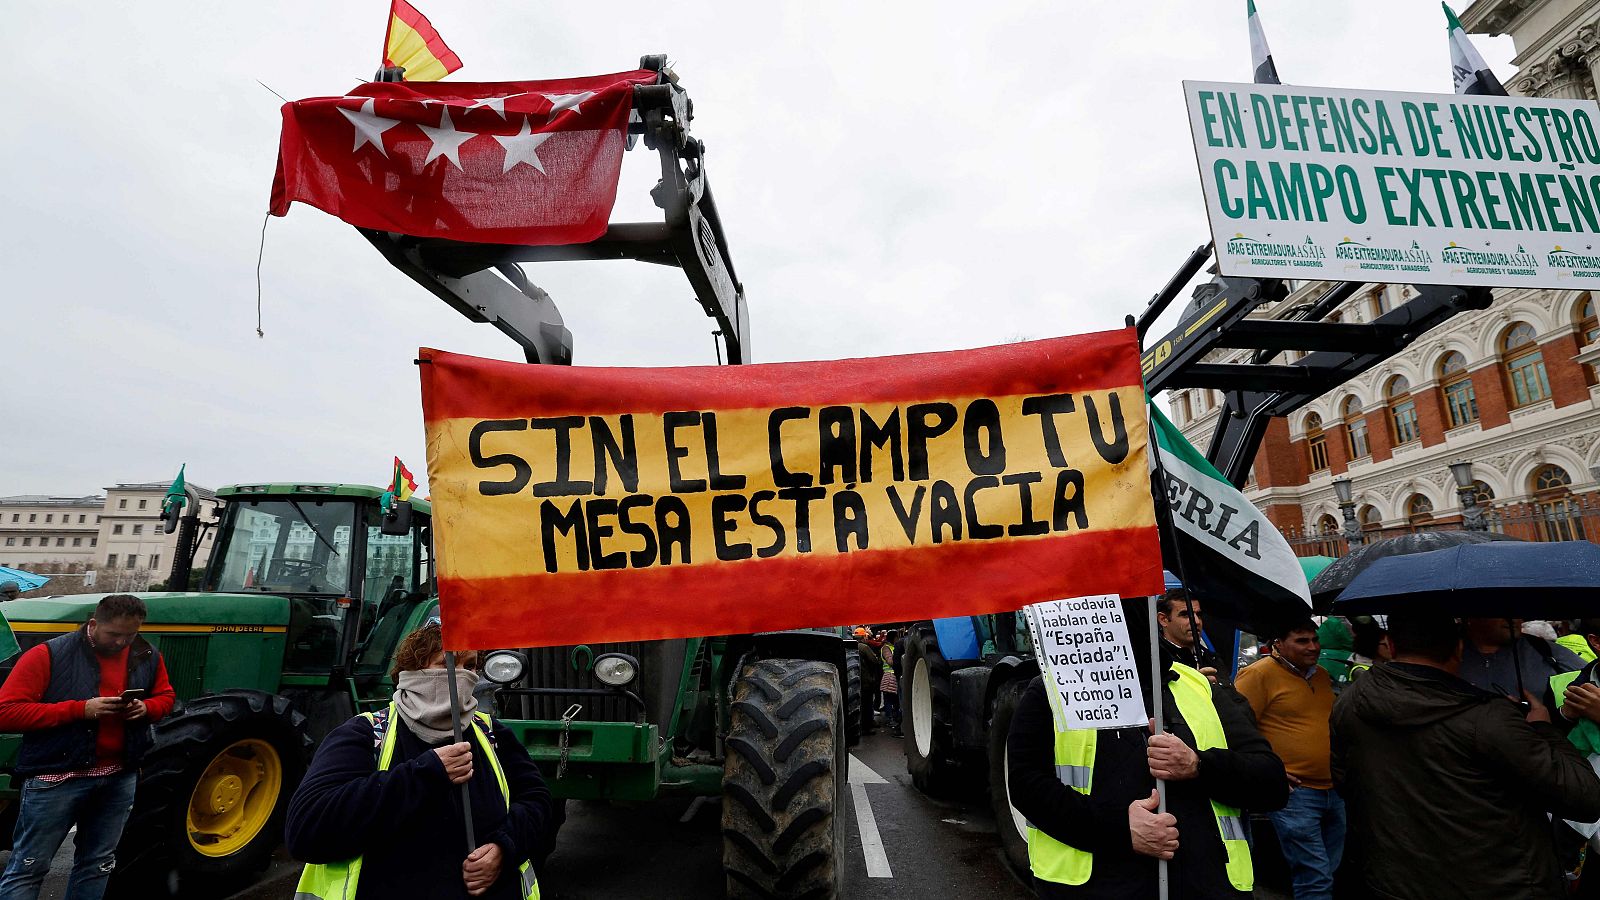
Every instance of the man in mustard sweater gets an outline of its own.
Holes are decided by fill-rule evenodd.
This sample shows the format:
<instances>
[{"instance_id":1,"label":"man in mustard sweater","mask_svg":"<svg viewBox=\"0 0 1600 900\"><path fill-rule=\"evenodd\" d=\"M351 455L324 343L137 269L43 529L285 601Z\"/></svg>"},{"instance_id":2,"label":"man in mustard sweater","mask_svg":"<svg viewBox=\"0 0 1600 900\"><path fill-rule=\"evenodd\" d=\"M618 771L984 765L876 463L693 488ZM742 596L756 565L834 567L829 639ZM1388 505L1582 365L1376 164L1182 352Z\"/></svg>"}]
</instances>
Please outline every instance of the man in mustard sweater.
<instances>
[{"instance_id":1,"label":"man in mustard sweater","mask_svg":"<svg viewBox=\"0 0 1600 900\"><path fill-rule=\"evenodd\" d=\"M1286 626L1272 641L1272 654L1248 666L1236 679L1236 689L1247 699L1256 716L1259 729L1283 761L1292 789L1287 806L1270 815L1284 856L1291 869L1295 900L1331 900L1334 874L1342 858L1345 836L1345 811L1343 801L1333 789L1330 767L1330 720L1334 699L1331 678L1318 664L1320 645L1315 625L1308 619Z\"/></svg>"}]
</instances>

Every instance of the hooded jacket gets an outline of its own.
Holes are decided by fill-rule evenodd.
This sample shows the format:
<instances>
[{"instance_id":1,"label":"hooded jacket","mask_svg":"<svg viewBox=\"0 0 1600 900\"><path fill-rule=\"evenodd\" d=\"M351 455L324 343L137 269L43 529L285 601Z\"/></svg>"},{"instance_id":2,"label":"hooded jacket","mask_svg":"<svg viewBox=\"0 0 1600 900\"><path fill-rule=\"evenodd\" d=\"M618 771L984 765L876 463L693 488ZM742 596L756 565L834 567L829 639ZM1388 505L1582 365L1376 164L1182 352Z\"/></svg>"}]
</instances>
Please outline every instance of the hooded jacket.
<instances>
[{"instance_id":1,"label":"hooded jacket","mask_svg":"<svg viewBox=\"0 0 1600 900\"><path fill-rule=\"evenodd\" d=\"M1528 723L1518 705L1479 689L1446 672L1426 666L1397 662L1374 668L1343 691L1332 714L1332 767L1334 782L1346 801L1348 818L1347 866L1354 866L1370 897L1386 898L1555 898L1565 896L1547 814L1584 822L1600 817L1600 779L1557 729L1546 723Z\"/></svg>"}]
</instances>

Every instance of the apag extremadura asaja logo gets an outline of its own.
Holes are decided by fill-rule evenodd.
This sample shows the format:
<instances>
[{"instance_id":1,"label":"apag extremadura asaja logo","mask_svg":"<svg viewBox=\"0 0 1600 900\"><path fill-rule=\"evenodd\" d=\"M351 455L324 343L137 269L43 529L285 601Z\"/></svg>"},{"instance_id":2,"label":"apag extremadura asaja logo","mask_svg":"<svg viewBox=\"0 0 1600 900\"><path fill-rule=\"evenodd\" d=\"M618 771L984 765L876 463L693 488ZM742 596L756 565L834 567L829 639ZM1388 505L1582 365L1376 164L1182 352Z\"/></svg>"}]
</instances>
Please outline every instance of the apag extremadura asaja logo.
<instances>
[{"instance_id":1,"label":"apag extremadura asaja logo","mask_svg":"<svg viewBox=\"0 0 1600 900\"><path fill-rule=\"evenodd\" d=\"M1479 250L1461 245L1451 240L1441 251L1441 260L1452 267L1451 273L1533 276L1537 274L1538 261L1535 255L1527 252L1520 243L1514 252L1490 249Z\"/></svg>"},{"instance_id":2,"label":"apag extremadura asaja logo","mask_svg":"<svg viewBox=\"0 0 1600 900\"><path fill-rule=\"evenodd\" d=\"M1592 248L1586 248L1582 253L1555 245L1546 256L1546 265L1557 270L1556 277L1600 277L1600 254L1591 253Z\"/></svg>"},{"instance_id":3,"label":"apag extremadura asaja logo","mask_svg":"<svg viewBox=\"0 0 1600 900\"><path fill-rule=\"evenodd\" d=\"M1238 232L1226 242L1226 251L1229 255L1247 258L1250 264L1264 266L1284 266L1300 268L1323 268L1327 251L1308 234L1304 243L1298 243L1272 240L1269 234L1266 239L1250 238Z\"/></svg>"},{"instance_id":4,"label":"apag extremadura asaja logo","mask_svg":"<svg viewBox=\"0 0 1600 900\"><path fill-rule=\"evenodd\" d=\"M1401 248L1374 246L1346 237L1335 248L1335 257L1346 261L1345 269L1388 271L1430 271L1434 261L1432 253L1422 248L1417 241L1412 241L1410 248Z\"/></svg>"}]
</instances>

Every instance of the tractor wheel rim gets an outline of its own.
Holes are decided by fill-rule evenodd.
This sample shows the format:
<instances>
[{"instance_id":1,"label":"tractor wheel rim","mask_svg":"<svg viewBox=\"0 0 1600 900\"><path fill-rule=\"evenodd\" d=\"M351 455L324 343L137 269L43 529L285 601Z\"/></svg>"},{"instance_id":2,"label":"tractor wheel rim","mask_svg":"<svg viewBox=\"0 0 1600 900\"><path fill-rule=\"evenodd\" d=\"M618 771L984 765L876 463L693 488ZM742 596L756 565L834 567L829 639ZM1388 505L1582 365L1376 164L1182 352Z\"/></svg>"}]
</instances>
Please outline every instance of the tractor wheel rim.
<instances>
[{"instance_id":1,"label":"tractor wheel rim","mask_svg":"<svg viewBox=\"0 0 1600 900\"><path fill-rule=\"evenodd\" d=\"M920 756L927 758L931 755L933 735L931 686L928 665L925 658L917 658L913 671L912 698L912 728L917 750Z\"/></svg>"},{"instance_id":2,"label":"tractor wheel rim","mask_svg":"<svg viewBox=\"0 0 1600 900\"><path fill-rule=\"evenodd\" d=\"M209 857L226 857L238 852L251 843L265 827L278 803L283 784L283 762L273 745L260 739L244 739L227 746L213 758L196 783L189 802L186 817L186 827L189 843L196 852Z\"/></svg>"},{"instance_id":3,"label":"tractor wheel rim","mask_svg":"<svg viewBox=\"0 0 1600 900\"><path fill-rule=\"evenodd\" d=\"M1009 740L1003 752L1003 775L1004 779L1003 790L1008 809L1017 833L1026 841L1028 824L1026 819L1010 800L1009 783Z\"/></svg>"}]
</instances>

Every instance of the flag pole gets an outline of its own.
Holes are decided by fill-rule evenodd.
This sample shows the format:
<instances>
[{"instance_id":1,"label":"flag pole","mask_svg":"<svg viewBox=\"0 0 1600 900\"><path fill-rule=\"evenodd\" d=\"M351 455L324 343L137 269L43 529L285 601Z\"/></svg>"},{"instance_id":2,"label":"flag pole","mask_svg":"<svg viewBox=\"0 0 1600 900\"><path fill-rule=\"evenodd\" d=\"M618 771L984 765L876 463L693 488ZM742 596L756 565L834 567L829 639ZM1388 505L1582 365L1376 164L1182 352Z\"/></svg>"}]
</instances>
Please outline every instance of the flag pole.
<instances>
[{"instance_id":1,"label":"flag pole","mask_svg":"<svg viewBox=\"0 0 1600 900\"><path fill-rule=\"evenodd\" d=\"M463 741L460 703L456 678L456 657L454 651L446 650L445 656L454 743L459 743ZM468 856L477 849L470 797L470 780L461 784L461 795L467 842Z\"/></svg>"},{"instance_id":2,"label":"flag pole","mask_svg":"<svg viewBox=\"0 0 1600 900\"><path fill-rule=\"evenodd\" d=\"M1146 599L1151 662L1150 681L1152 721L1152 736L1164 734L1164 671L1161 660L1159 627L1156 618L1159 599L1155 594ZM1159 443L1151 438L1150 419L1148 408L1149 398L1146 394L1147 407L1146 412L1147 425L1146 446L1154 463L1162 491L1166 491L1166 475L1161 465ZM1158 858L1158 900L1169 900L1169 868L1167 860ZM1167 810L1167 786L1164 780L1157 778L1158 814L1165 814ZM1152 498L1157 513L1167 507L1165 499ZM1125 319L1127 327L1135 328L1135 318L1130 315ZM1180 580L1184 577L1181 573L1182 567L1180 558ZM1168 509L1169 523L1170 530L1170 509Z\"/></svg>"}]
</instances>

